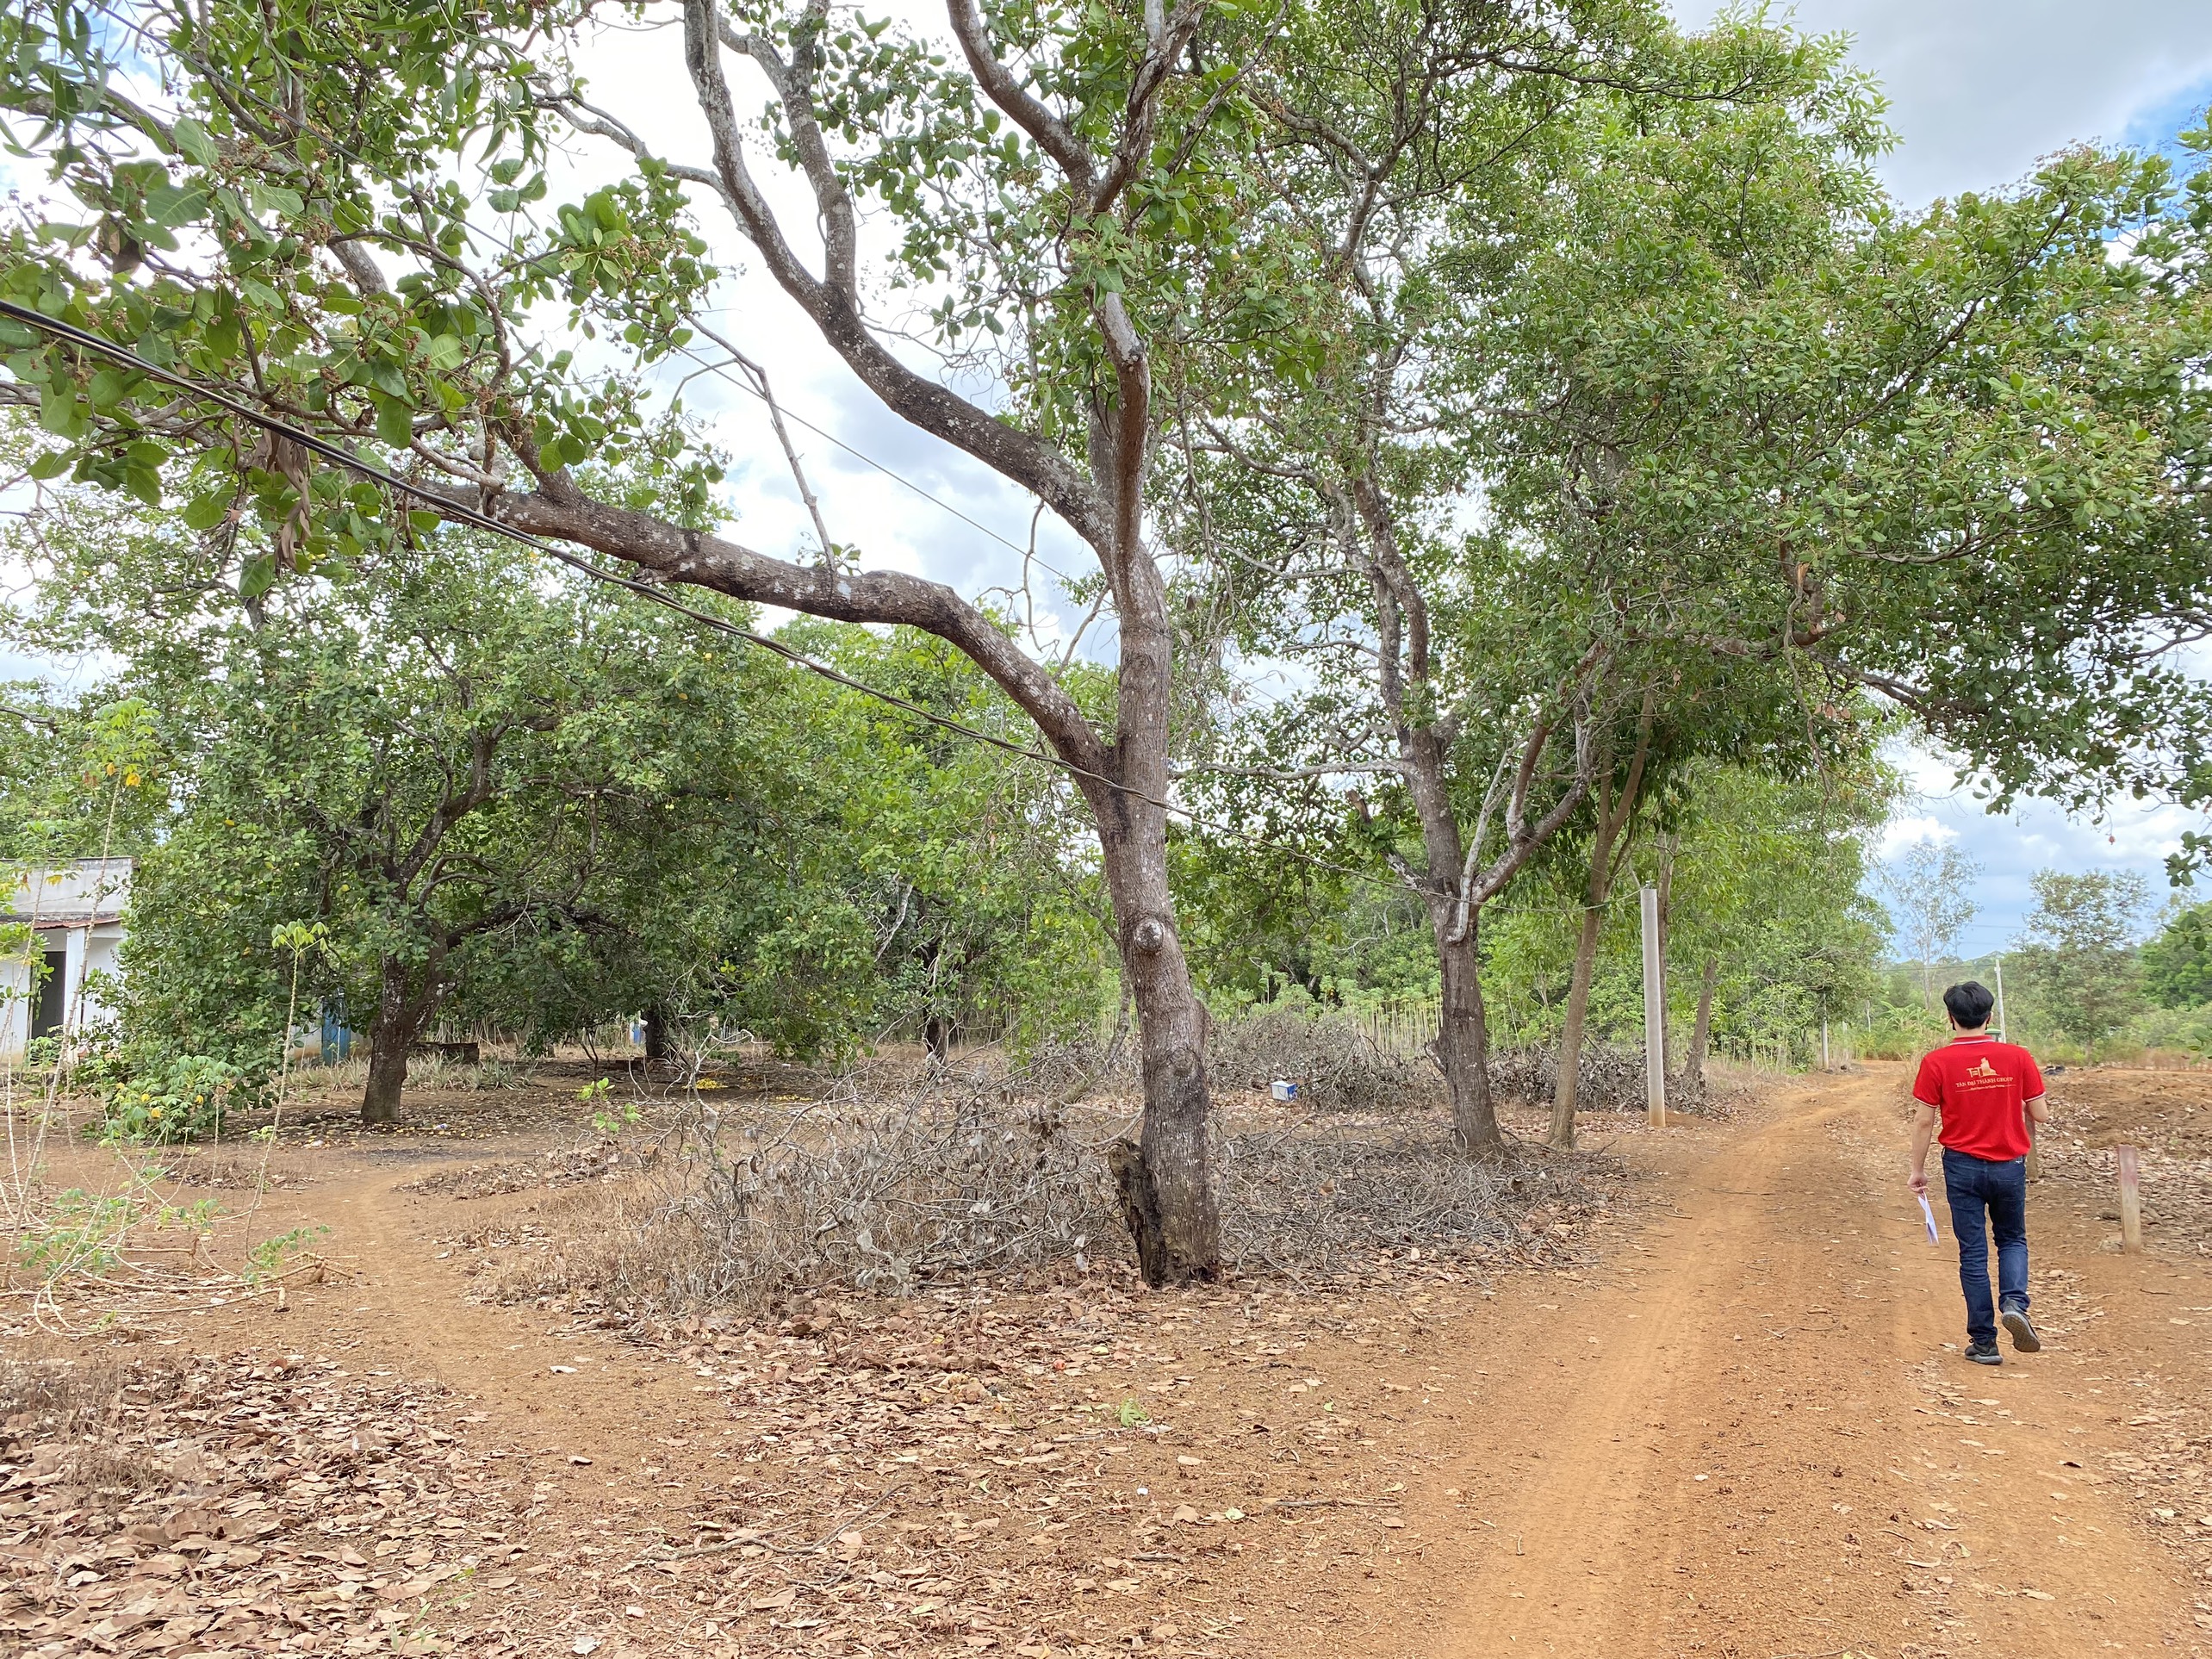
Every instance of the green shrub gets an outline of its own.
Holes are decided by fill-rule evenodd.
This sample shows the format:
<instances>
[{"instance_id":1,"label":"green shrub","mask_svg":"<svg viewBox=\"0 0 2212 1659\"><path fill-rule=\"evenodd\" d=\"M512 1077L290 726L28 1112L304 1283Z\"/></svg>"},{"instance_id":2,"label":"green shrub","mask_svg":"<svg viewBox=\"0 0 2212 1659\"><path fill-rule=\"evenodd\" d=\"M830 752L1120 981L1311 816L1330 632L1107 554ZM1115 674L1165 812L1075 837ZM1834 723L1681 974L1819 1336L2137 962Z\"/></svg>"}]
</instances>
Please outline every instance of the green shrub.
<instances>
[{"instance_id":1,"label":"green shrub","mask_svg":"<svg viewBox=\"0 0 2212 1659\"><path fill-rule=\"evenodd\" d=\"M78 1071L78 1081L101 1099L103 1110L95 1132L104 1141L134 1144L170 1144L215 1137L230 1112L252 1109L264 1104L271 1084L267 1066L241 1066L203 1054L149 1055L122 1043L96 1041Z\"/></svg>"},{"instance_id":2,"label":"green shrub","mask_svg":"<svg viewBox=\"0 0 2212 1659\"><path fill-rule=\"evenodd\" d=\"M2212 1004L2179 1008L2160 1007L2147 1010L2132 1022L2125 1035L2135 1045L2147 1049L2184 1052L2198 1058L2212 1054Z\"/></svg>"}]
</instances>

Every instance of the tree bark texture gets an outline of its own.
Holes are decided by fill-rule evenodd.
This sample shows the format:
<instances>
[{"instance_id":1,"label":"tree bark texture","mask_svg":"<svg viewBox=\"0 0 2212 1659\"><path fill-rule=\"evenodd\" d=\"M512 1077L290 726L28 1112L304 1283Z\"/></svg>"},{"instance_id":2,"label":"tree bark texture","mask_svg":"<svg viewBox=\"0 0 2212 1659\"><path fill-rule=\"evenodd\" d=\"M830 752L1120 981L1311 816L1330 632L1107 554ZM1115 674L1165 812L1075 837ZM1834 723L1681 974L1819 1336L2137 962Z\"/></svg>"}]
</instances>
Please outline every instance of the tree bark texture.
<instances>
[{"instance_id":1,"label":"tree bark texture","mask_svg":"<svg viewBox=\"0 0 2212 1659\"><path fill-rule=\"evenodd\" d=\"M1193 987L1175 925L1167 887L1164 812L1116 793L1101 816L1103 867L1115 907L1120 960L1134 1010L1145 1104L1140 1140L1117 1142L1109 1159L1122 1213L1134 1240L1143 1279L1153 1286L1211 1279L1219 1274L1221 1244L1218 1195L1214 1187L1209 1084L1205 1058L1208 1016Z\"/></svg>"},{"instance_id":2,"label":"tree bark texture","mask_svg":"<svg viewBox=\"0 0 2212 1659\"><path fill-rule=\"evenodd\" d=\"M388 1123L397 1121L401 1099L408 1071L410 1050L427 1024L433 1001L418 992L412 973L402 961L388 958L382 965L377 1011L370 1033L370 1054L359 1117L363 1123Z\"/></svg>"},{"instance_id":3,"label":"tree bark texture","mask_svg":"<svg viewBox=\"0 0 2212 1659\"><path fill-rule=\"evenodd\" d=\"M1711 1027L1712 1011L1719 966L1718 957L1709 955L1705 962L1691 1040L1686 1059L1685 1078L1692 1090L1701 1090L1705 1083L1705 1071Z\"/></svg>"},{"instance_id":4,"label":"tree bark texture","mask_svg":"<svg viewBox=\"0 0 2212 1659\"><path fill-rule=\"evenodd\" d=\"M1656 700L1647 693L1639 723L1637 743L1625 778L1616 794L1605 781L1600 784L1581 922L1561 1038L1549 1140L1551 1146L1563 1149L1574 1146L1580 1058L1586 1035L1588 1008L1603 919L1603 908L1609 898L1617 868L1616 852L1623 847L1640 797Z\"/></svg>"},{"instance_id":5,"label":"tree bark texture","mask_svg":"<svg viewBox=\"0 0 2212 1659\"><path fill-rule=\"evenodd\" d=\"M1464 1153L1476 1156L1491 1155L1502 1149L1502 1137L1488 1078L1487 1012L1482 996L1476 927L1469 926L1463 938L1451 938L1451 910L1445 906L1437 929L1441 983L1441 1010L1437 1042L1438 1057L1447 1080L1456 1142Z\"/></svg>"},{"instance_id":6,"label":"tree bark texture","mask_svg":"<svg viewBox=\"0 0 2212 1659\"><path fill-rule=\"evenodd\" d=\"M1488 1082L1488 1035L1477 945L1477 916L1462 901L1463 841L1449 794L1444 741L1431 729L1400 721L1399 748L1422 831L1426 879L1423 892L1438 954L1440 998L1436 1054L1446 1082L1456 1143L1469 1157L1494 1157L1503 1146Z\"/></svg>"}]
</instances>

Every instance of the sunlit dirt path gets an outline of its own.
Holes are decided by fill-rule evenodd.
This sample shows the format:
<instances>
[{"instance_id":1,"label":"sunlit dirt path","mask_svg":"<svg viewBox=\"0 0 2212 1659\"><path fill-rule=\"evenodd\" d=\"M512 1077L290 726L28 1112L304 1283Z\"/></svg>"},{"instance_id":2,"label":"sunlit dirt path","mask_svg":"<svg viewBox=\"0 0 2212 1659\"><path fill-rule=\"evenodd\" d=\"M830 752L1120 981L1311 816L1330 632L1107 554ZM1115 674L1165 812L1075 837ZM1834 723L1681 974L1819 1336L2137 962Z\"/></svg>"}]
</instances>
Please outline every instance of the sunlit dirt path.
<instances>
[{"instance_id":1,"label":"sunlit dirt path","mask_svg":"<svg viewBox=\"0 0 2212 1659\"><path fill-rule=\"evenodd\" d=\"M2201 1617L2212 1589L2148 1536L2125 1488L2101 1471L2130 1405L2124 1375L2148 1356L2206 1376L2198 1322L2171 1317L2177 1308L2212 1303L2212 1279L2179 1263L2110 1253L2091 1218L2047 1202L2030 1215L2035 1289L2047 1350L1989 1370L1966 1364L1952 1241L1928 1245L1902 1180L1902 1067L1780 1090L1718 1136L1677 1147L1660 1212L1593 1283L1542 1323L1504 1313L1503 1341L1476 1357L1456 1434L1439 1438L1433 1488L1407 1515L1424 1537L1421 1569L1396 1585L1358 1637L1309 1650L1448 1659L1526 1652L1640 1659L1642 1656L2070 1656L2105 1652L2210 1652ZM2093 1301L2104 1313L2076 1329Z\"/></svg>"},{"instance_id":2,"label":"sunlit dirt path","mask_svg":"<svg viewBox=\"0 0 2212 1659\"><path fill-rule=\"evenodd\" d=\"M1990 1370L1967 1364L1951 1240L1929 1246L1904 1185L1904 1068L1779 1083L1662 1132L1594 1113L1583 1131L1639 1171L1625 1207L1538 1264L1467 1271L1404 1252L1370 1280L1322 1289L1268 1279L1153 1296L1126 1285L1010 1296L1002 1355L948 1351L904 1410L933 1438L917 1467L890 1476L849 1452L779 1466L790 1436L860 1433L870 1406L830 1347L941 1336L762 1334L774 1349L657 1346L556 1308L472 1299L487 1237L559 1217L543 1189L466 1202L421 1183L463 1148L403 1136L290 1154L293 1180L252 1209L254 1236L303 1227L343 1271L289 1299L183 1296L169 1313L137 1309L133 1339L187 1353L284 1352L433 1389L482 1513L444 1541L457 1575L425 1602L410 1580L392 1611L420 1653L854 1659L987 1650L1034 1659L1125 1652L1300 1659L1483 1659L1525 1653L1620 1659L2008 1659L2116 1653L2212 1654L2212 1271L2175 1224L2141 1258L2108 1249L2097 1191L2057 1178L2031 1190L2035 1298L2049 1349ZM749 1546L730 1526L778 1523L763 1490L800 1494L828 1517ZM548 1149L561 1134L511 1129L469 1144L476 1156ZM2169 1120L2198 1110L2195 1076L2159 1084ZM387 1564L363 1538L363 1578Z\"/></svg>"}]
</instances>

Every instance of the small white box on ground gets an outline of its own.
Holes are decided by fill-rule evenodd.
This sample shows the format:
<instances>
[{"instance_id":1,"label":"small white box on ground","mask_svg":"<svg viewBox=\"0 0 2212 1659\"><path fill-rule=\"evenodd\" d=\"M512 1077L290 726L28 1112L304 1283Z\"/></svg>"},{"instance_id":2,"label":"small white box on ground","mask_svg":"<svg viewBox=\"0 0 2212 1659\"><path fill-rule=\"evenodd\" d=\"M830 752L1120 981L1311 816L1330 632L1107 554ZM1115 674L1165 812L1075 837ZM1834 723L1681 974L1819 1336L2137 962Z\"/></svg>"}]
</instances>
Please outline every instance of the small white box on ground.
<instances>
[{"instance_id":1,"label":"small white box on ground","mask_svg":"<svg viewBox=\"0 0 2212 1659\"><path fill-rule=\"evenodd\" d=\"M1288 1102L1295 1100L1297 1096L1297 1086L1296 1083L1283 1080L1275 1080L1271 1086L1271 1097L1277 1102Z\"/></svg>"}]
</instances>

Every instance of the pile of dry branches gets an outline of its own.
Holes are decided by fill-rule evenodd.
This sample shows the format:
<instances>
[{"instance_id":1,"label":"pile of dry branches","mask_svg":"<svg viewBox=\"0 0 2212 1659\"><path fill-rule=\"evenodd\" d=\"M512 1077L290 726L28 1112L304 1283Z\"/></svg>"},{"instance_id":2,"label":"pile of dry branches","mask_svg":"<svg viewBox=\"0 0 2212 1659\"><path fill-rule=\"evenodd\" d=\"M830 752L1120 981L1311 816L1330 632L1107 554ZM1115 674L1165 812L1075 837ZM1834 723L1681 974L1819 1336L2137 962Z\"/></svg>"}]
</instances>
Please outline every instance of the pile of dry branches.
<instances>
[{"instance_id":1,"label":"pile of dry branches","mask_svg":"<svg viewBox=\"0 0 2212 1659\"><path fill-rule=\"evenodd\" d=\"M1377 1113L1440 1106L1445 1097L1441 1074L1429 1056L1401 1057L1378 1046L1370 1032L1353 1016L1317 1009L1265 1008L1215 1024L1208 1046L1209 1078L1218 1090L1264 1092L1277 1080L1295 1083L1300 1104L1324 1112ZM1131 1093L1139 1083L1134 1044L1120 1036L1059 1041L1042 1045L1008 1073L1007 1084L1015 1092L1068 1103L1101 1093Z\"/></svg>"},{"instance_id":2,"label":"pile of dry branches","mask_svg":"<svg viewBox=\"0 0 2212 1659\"><path fill-rule=\"evenodd\" d=\"M1128 1094L1140 1086L1140 1077L1135 1046L1123 1032L1109 1037L1088 1036L1051 1040L1041 1043L1007 1071L1003 1083L1007 1094L1069 1104L1098 1095Z\"/></svg>"},{"instance_id":3,"label":"pile of dry branches","mask_svg":"<svg viewBox=\"0 0 2212 1659\"><path fill-rule=\"evenodd\" d=\"M494 1287L503 1298L585 1292L636 1312L711 1306L771 1307L799 1290L831 1283L900 1296L928 1283L1086 1261L1085 1252L1119 1233L1100 1149L1078 1138L1059 1108L1005 1103L997 1080L954 1073L925 1078L898 1099L862 1098L849 1086L792 1110L706 1111L676 1131L631 1184L591 1186L560 1209L563 1241L508 1267Z\"/></svg>"},{"instance_id":4,"label":"pile of dry branches","mask_svg":"<svg viewBox=\"0 0 2212 1659\"><path fill-rule=\"evenodd\" d=\"M1211 1078L1219 1089L1265 1090L1277 1079L1296 1084L1300 1103L1322 1112L1389 1112L1434 1106L1443 1100L1442 1075L1427 1056L1407 1059L1384 1052L1358 1022L1345 1016L1290 1009L1271 1009L1215 1027L1207 1056Z\"/></svg>"},{"instance_id":5,"label":"pile of dry branches","mask_svg":"<svg viewBox=\"0 0 2212 1659\"><path fill-rule=\"evenodd\" d=\"M1115 1210L1104 1149L1131 1125L1107 1115L1010 1098L1004 1078L978 1073L933 1073L894 1098L842 1085L827 1099L784 1109L763 1103L708 1109L623 1161L632 1174L583 1184L550 1197L490 1275L490 1293L500 1300L557 1298L642 1316L715 1307L759 1314L831 1285L894 1296L1010 1273L1086 1271L1094 1257L1119 1265L1129 1252ZM1231 1262L1246 1274L1338 1275L1409 1249L1445 1257L1526 1255L1601 1206L1607 1175L1593 1160L1525 1158L1475 1165L1458 1155L1441 1132L1351 1128L1342 1120L1220 1136L1224 1223Z\"/></svg>"},{"instance_id":6,"label":"pile of dry branches","mask_svg":"<svg viewBox=\"0 0 2212 1659\"><path fill-rule=\"evenodd\" d=\"M1643 1109L1646 1096L1645 1070L1642 1051L1629 1046L1585 1041L1580 1051L1576 1100L1582 1109L1612 1110ZM1558 1072L1556 1048L1547 1044L1494 1050L1488 1066L1492 1089L1500 1098L1546 1105L1554 1098Z\"/></svg>"},{"instance_id":7,"label":"pile of dry branches","mask_svg":"<svg viewBox=\"0 0 2212 1659\"><path fill-rule=\"evenodd\" d=\"M1246 1273L1279 1272L1293 1277L1360 1272L1407 1249L1449 1259L1526 1259L1563 1246L1580 1226L1606 1208L1615 1171L1601 1159L1574 1156L1520 1156L1474 1163L1457 1153L1446 1134L1287 1133L1231 1136L1223 1142L1224 1218L1233 1256Z\"/></svg>"}]
</instances>

